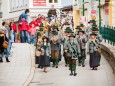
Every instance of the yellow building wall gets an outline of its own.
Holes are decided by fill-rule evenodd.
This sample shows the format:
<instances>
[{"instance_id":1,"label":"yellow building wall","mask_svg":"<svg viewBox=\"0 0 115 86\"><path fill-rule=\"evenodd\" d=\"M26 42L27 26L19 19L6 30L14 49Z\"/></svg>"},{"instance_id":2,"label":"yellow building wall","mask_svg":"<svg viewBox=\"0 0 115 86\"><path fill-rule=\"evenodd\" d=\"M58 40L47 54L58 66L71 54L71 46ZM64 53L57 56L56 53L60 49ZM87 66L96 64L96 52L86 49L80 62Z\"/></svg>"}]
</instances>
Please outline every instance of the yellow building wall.
<instances>
[{"instance_id":1,"label":"yellow building wall","mask_svg":"<svg viewBox=\"0 0 115 86\"><path fill-rule=\"evenodd\" d=\"M112 26L112 0L110 0L109 5L109 25Z\"/></svg>"},{"instance_id":2,"label":"yellow building wall","mask_svg":"<svg viewBox=\"0 0 115 86\"><path fill-rule=\"evenodd\" d=\"M74 26L75 28L78 24L79 26L79 20L80 16L79 15L79 11L78 10L74 10L73 12L74 18Z\"/></svg>"},{"instance_id":3,"label":"yellow building wall","mask_svg":"<svg viewBox=\"0 0 115 86\"><path fill-rule=\"evenodd\" d=\"M115 26L115 0L112 0L112 14L111 12L112 16L112 26Z\"/></svg>"}]
</instances>

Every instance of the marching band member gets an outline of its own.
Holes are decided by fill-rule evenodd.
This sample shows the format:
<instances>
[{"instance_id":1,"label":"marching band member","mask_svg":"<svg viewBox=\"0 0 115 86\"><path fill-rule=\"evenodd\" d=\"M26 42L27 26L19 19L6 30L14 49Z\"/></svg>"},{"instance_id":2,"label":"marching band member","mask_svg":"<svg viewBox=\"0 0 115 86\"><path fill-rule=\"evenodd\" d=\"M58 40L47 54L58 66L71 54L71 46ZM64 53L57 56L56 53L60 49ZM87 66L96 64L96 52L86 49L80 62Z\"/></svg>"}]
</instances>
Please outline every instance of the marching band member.
<instances>
[{"instance_id":1,"label":"marching band member","mask_svg":"<svg viewBox=\"0 0 115 86\"><path fill-rule=\"evenodd\" d=\"M73 39L75 38L74 34L71 34L69 37L69 39L66 44L66 52L68 52L69 62L69 68L71 72L70 75L72 75L76 76L77 75L76 70L76 61L77 59L80 55L80 48L78 42L75 40Z\"/></svg>"},{"instance_id":2,"label":"marching band member","mask_svg":"<svg viewBox=\"0 0 115 86\"><path fill-rule=\"evenodd\" d=\"M51 67L55 67L58 68L58 63L59 59L58 61L59 57L59 53L60 47L59 48L60 44L60 39L58 37L58 32L54 31L52 33L53 35L51 39L50 38L51 42L50 40L51 48L51 59L53 62L53 66Z\"/></svg>"},{"instance_id":3,"label":"marching band member","mask_svg":"<svg viewBox=\"0 0 115 86\"><path fill-rule=\"evenodd\" d=\"M79 66L81 66L82 63L82 67L85 67L85 64L84 64L86 57L86 47L87 37L86 37L84 32L81 28L78 32L78 36L79 35L77 39L78 42L80 47L81 53L81 55L78 59Z\"/></svg>"},{"instance_id":4,"label":"marching band member","mask_svg":"<svg viewBox=\"0 0 115 86\"><path fill-rule=\"evenodd\" d=\"M65 64L66 68L69 64L69 63L66 50L65 51L67 41L69 40L69 36L72 32L73 31L69 28L71 27L67 27L65 30L65 34L62 39L64 44L63 52L65 52L63 54L65 62Z\"/></svg>"}]
</instances>

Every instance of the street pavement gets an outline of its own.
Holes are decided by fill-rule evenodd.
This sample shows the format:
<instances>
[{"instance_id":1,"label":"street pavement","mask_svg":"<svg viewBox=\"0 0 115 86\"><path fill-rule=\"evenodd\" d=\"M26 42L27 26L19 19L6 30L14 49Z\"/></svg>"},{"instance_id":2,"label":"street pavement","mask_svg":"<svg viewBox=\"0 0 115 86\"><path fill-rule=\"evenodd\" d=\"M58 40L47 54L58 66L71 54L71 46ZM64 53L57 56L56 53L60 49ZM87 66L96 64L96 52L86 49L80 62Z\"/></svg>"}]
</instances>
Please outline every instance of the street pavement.
<instances>
[{"instance_id":1,"label":"street pavement","mask_svg":"<svg viewBox=\"0 0 115 86\"><path fill-rule=\"evenodd\" d=\"M62 60L59 64L59 68L58 69L50 67L48 69L48 73L44 73L43 70L44 69L38 69L36 64L36 66L35 75L34 72L34 63L32 66L32 57L34 56L33 51L34 53L34 49L33 45L25 44L13 44L13 48L12 49L13 53L11 57L10 58L11 63L6 63L5 58L3 63L0 63L0 86L27 86L27 85L32 78L34 78L33 79L29 85L30 86L115 86L115 77L110 66L103 56L102 55L101 65L98 69L97 71L91 70L89 66L89 56L87 56L86 63L85 62L86 66L85 68L77 66L77 76L69 76L70 72L67 66L66 68L65 66L63 58ZM32 71L33 69L33 73Z\"/></svg>"},{"instance_id":2,"label":"street pavement","mask_svg":"<svg viewBox=\"0 0 115 86\"><path fill-rule=\"evenodd\" d=\"M102 57L101 65L98 69L97 71L91 70L89 66L89 56L87 56L86 63L86 67L81 67L77 66L77 74L79 75L75 76L69 76L70 72L67 67L64 66L64 59L63 61L59 63L59 67L58 69L50 67L49 69L48 67L48 73L44 73L43 70L44 69L40 69L36 68L34 77L32 81L29 86L115 86L115 78L112 72L112 70L110 66L107 61L106 61L104 57ZM37 68L37 65L36 66Z\"/></svg>"},{"instance_id":3,"label":"street pavement","mask_svg":"<svg viewBox=\"0 0 115 86\"><path fill-rule=\"evenodd\" d=\"M30 74L31 68L31 54L30 56L31 52L31 48L30 50L31 46L28 44L13 44L12 51L13 52L11 57L9 57L10 61L11 61L10 63L6 63L5 59L4 57L4 62L2 63L0 63L0 86L23 86L23 85L26 81L28 78Z\"/></svg>"}]
</instances>

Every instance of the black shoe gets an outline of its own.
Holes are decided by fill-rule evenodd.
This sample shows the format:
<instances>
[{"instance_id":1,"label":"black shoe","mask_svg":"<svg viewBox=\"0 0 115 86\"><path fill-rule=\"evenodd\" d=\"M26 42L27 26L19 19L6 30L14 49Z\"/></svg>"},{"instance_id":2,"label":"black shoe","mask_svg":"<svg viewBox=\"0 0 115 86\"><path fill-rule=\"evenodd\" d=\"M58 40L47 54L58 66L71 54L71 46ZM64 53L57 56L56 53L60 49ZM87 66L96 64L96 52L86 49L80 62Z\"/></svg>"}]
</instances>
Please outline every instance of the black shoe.
<instances>
[{"instance_id":1,"label":"black shoe","mask_svg":"<svg viewBox=\"0 0 115 86\"><path fill-rule=\"evenodd\" d=\"M3 62L3 59L1 57L0 62Z\"/></svg>"},{"instance_id":2,"label":"black shoe","mask_svg":"<svg viewBox=\"0 0 115 86\"><path fill-rule=\"evenodd\" d=\"M97 68L94 68L94 70L97 70Z\"/></svg>"},{"instance_id":3,"label":"black shoe","mask_svg":"<svg viewBox=\"0 0 115 86\"><path fill-rule=\"evenodd\" d=\"M85 65L82 65L82 67L85 67Z\"/></svg>"},{"instance_id":4,"label":"black shoe","mask_svg":"<svg viewBox=\"0 0 115 86\"><path fill-rule=\"evenodd\" d=\"M58 68L58 66L55 67Z\"/></svg>"},{"instance_id":5,"label":"black shoe","mask_svg":"<svg viewBox=\"0 0 115 86\"><path fill-rule=\"evenodd\" d=\"M94 70L94 68L91 69Z\"/></svg>"},{"instance_id":6,"label":"black shoe","mask_svg":"<svg viewBox=\"0 0 115 86\"><path fill-rule=\"evenodd\" d=\"M70 73L70 76L74 75L72 74L74 73Z\"/></svg>"},{"instance_id":7,"label":"black shoe","mask_svg":"<svg viewBox=\"0 0 115 86\"><path fill-rule=\"evenodd\" d=\"M74 76L78 75L76 74L78 73L74 73Z\"/></svg>"},{"instance_id":8,"label":"black shoe","mask_svg":"<svg viewBox=\"0 0 115 86\"><path fill-rule=\"evenodd\" d=\"M38 65L38 68L40 68L40 65Z\"/></svg>"},{"instance_id":9,"label":"black shoe","mask_svg":"<svg viewBox=\"0 0 115 86\"><path fill-rule=\"evenodd\" d=\"M6 58L6 62L10 62L8 58Z\"/></svg>"},{"instance_id":10,"label":"black shoe","mask_svg":"<svg viewBox=\"0 0 115 86\"><path fill-rule=\"evenodd\" d=\"M66 63L65 67L69 66L67 65Z\"/></svg>"}]
</instances>

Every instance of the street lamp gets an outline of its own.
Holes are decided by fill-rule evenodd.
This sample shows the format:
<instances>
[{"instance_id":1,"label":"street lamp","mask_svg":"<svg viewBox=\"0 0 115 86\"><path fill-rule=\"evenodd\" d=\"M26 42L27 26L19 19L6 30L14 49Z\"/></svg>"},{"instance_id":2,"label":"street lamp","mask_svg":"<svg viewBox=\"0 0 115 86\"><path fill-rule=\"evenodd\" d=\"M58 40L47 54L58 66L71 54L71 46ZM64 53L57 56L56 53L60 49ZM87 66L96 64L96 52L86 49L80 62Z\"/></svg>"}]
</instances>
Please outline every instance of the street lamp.
<instances>
[{"instance_id":1,"label":"street lamp","mask_svg":"<svg viewBox=\"0 0 115 86\"><path fill-rule=\"evenodd\" d=\"M84 0L83 1L83 15L82 13L83 17L85 15L84 10L85 10L84 7Z\"/></svg>"},{"instance_id":2,"label":"street lamp","mask_svg":"<svg viewBox=\"0 0 115 86\"><path fill-rule=\"evenodd\" d=\"M99 1L99 6L98 4L99 12L99 30L101 27L101 10L100 5L101 7L100 0Z\"/></svg>"}]
</instances>

